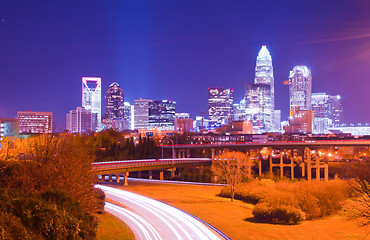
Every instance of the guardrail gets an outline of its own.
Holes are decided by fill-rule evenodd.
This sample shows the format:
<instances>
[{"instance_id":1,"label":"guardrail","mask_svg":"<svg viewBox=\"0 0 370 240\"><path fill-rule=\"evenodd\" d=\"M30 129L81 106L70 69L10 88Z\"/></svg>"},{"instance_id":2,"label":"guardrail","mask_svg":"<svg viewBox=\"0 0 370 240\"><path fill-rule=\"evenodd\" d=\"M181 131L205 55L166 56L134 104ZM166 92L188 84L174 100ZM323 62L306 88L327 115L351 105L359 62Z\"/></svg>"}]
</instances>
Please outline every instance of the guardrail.
<instances>
[{"instance_id":1,"label":"guardrail","mask_svg":"<svg viewBox=\"0 0 370 240\"><path fill-rule=\"evenodd\" d=\"M176 159L156 159L134 160L117 161L105 162L99 162L93 163L93 169L96 170L119 169L117 168L134 168L139 167L154 166L169 165L173 165L187 163L212 162L210 161L213 161L209 158L180 158Z\"/></svg>"}]
</instances>

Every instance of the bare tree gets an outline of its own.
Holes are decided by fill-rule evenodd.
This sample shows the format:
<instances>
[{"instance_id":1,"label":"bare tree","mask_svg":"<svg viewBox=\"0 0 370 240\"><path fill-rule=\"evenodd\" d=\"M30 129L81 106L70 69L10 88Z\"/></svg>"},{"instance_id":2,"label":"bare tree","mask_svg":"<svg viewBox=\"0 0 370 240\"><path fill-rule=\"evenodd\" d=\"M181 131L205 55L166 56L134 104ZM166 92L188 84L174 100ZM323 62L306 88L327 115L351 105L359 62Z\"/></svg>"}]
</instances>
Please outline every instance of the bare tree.
<instances>
[{"instance_id":1,"label":"bare tree","mask_svg":"<svg viewBox=\"0 0 370 240\"><path fill-rule=\"evenodd\" d=\"M251 158L249 154L240 152L224 152L218 159L213 162L212 166L212 170L218 182L225 183L227 184L230 190L231 194L231 201L234 201L235 192L242 182L249 180L252 176L251 169Z\"/></svg>"},{"instance_id":2,"label":"bare tree","mask_svg":"<svg viewBox=\"0 0 370 240\"><path fill-rule=\"evenodd\" d=\"M370 225L370 161L362 161L364 162L359 162L351 166L347 171L347 176L353 179L348 182L351 189L355 194L355 196L352 203L349 207L350 213L354 219L362 220L361 221L363 225Z\"/></svg>"}]
</instances>

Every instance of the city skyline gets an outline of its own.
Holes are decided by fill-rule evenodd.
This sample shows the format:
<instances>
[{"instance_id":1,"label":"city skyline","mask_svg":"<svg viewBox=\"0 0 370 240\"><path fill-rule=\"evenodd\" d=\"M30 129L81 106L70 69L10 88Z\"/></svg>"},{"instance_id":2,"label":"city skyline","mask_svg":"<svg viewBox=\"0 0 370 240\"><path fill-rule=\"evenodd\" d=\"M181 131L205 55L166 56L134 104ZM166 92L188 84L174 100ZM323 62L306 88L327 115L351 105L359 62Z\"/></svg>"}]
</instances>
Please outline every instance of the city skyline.
<instances>
[{"instance_id":1,"label":"city skyline","mask_svg":"<svg viewBox=\"0 0 370 240\"><path fill-rule=\"evenodd\" d=\"M171 99L177 102L178 112L190 112L193 118L201 113L202 109L207 109L207 87L235 88L234 98L237 102L243 98L244 83L253 84L255 59L261 46L266 44L273 58L275 89L275 109L282 109L281 120L285 120L289 113L289 90L282 82L288 80L290 70L297 65L305 65L312 70L312 92L326 92L331 95L342 95L345 123L370 122L370 108L363 103L366 96L366 79L370 74L369 65L369 18L368 14L369 4L345 1L332 7L335 1L303 3L293 7L291 2L265 4L264 2L247 4L242 2L230 4L214 3L211 13L207 13L209 3L170 3L166 6L158 3L94 3L86 2L76 3L73 10L69 4L50 3L41 1L36 4L21 1L16 3L10 2L0 4L0 25L2 56L0 81L3 90L0 95L0 113L2 117L14 118L17 111L52 111L59 131L65 124L65 114L80 105L80 79L84 76L96 76L102 78L103 93L113 81L119 83L126 95L124 99L132 104L135 99ZM254 10L265 8L266 19L259 19ZM16 92L10 85L18 84ZM219 14L224 21L219 20Z\"/></svg>"}]
</instances>

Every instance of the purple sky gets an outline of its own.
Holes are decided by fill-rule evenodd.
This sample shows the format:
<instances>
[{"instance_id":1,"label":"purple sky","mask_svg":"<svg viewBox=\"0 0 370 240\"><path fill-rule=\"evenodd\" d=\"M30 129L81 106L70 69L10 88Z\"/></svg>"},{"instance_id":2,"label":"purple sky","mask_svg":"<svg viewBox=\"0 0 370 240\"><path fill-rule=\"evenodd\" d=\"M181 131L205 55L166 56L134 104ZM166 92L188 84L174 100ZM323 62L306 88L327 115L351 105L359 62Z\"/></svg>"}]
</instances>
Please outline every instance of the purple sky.
<instances>
[{"instance_id":1,"label":"purple sky","mask_svg":"<svg viewBox=\"0 0 370 240\"><path fill-rule=\"evenodd\" d=\"M368 101L370 93L370 1L329 0L325 1L175 1L28 1L0 0L0 117L15 117L17 111L23 110L42 111L52 111L59 130L64 129L65 115L69 110L81 105L81 76L100 76L103 82L102 93L114 81L118 82L125 93L125 101L132 103L136 98L169 99L177 101L177 112L190 112L192 117L199 115L203 108L207 112L207 87L234 87L235 94L234 98L238 103L244 96L244 83L253 83L256 56L262 44L266 44L272 55L275 80L275 107L282 110L282 120L286 119L289 111L288 87L281 83L288 78L289 72L295 65L306 65L312 70L313 82L313 92L324 92L343 95L344 117L346 123L370 122L370 105Z\"/></svg>"}]
</instances>

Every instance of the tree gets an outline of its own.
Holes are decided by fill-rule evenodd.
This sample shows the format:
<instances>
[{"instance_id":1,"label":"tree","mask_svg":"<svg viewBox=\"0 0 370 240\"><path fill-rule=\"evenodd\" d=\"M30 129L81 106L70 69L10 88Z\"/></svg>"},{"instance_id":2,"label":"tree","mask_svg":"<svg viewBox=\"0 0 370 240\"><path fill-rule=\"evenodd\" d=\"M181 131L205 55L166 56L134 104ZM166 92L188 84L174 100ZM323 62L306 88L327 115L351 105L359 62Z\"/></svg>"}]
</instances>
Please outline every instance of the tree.
<instances>
[{"instance_id":1,"label":"tree","mask_svg":"<svg viewBox=\"0 0 370 240\"><path fill-rule=\"evenodd\" d=\"M212 164L212 171L218 182L225 183L227 184L230 190L231 194L231 201L234 201L235 192L242 182L246 181L251 179L251 167L252 163L251 162L251 158L249 154L240 152L225 152L216 160Z\"/></svg>"},{"instance_id":2,"label":"tree","mask_svg":"<svg viewBox=\"0 0 370 240\"><path fill-rule=\"evenodd\" d=\"M370 162L369 160L360 162L352 165L347 171L347 177L354 178L348 181L349 185L351 189L355 194L355 198L353 198L353 203L350 207L350 213L354 219L358 219L362 221L363 225L370 225Z\"/></svg>"},{"instance_id":3,"label":"tree","mask_svg":"<svg viewBox=\"0 0 370 240\"><path fill-rule=\"evenodd\" d=\"M22 162L22 166L15 174L13 184L27 192L42 192L51 189L60 189L65 191L89 213L94 213L97 209L97 197L94 190L94 185L98 179L93 171L92 166L93 158L91 153L90 153L81 139L70 135L63 135L59 137L48 135L41 135L41 136L30 139L27 152L33 158L29 161Z\"/></svg>"}]
</instances>

